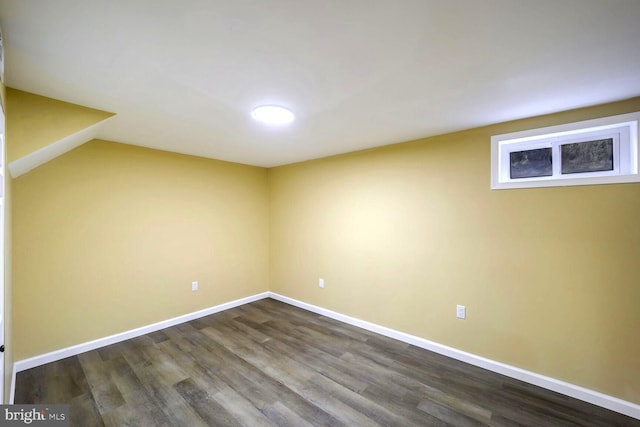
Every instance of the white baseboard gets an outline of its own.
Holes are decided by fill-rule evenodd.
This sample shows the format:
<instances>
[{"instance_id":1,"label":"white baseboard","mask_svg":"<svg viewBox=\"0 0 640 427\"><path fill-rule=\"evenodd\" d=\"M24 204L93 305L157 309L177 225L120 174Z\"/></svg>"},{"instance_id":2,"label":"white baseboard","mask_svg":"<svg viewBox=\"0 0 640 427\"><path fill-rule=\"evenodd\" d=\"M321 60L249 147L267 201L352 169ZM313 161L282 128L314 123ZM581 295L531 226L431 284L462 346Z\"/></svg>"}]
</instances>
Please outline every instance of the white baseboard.
<instances>
[{"instance_id":1,"label":"white baseboard","mask_svg":"<svg viewBox=\"0 0 640 427\"><path fill-rule=\"evenodd\" d=\"M28 369L136 337L182 323L269 297L282 302L352 325L458 360L574 398L635 418L640 420L640 405L569 383L469 353L431 341L326 309L272 292L265 292L251 296L132 330L15 362L12 377L10 395L10 403L14 403L16 373Z\"/></svg>"},{"instance_id":2,"label":"white baseboard","mask_svg":"<svg viewBox=\"0 0 640 427\"><path fill-rule=\"evenodd\" d=\"M640 420L640 405L579 386L499 362L469 353L431 341L355 318L271 292L270 297L279 301L373 332L458 360L528 383L617 412Z\"/></svg>"},{"instance_id":3,"label":"white baseboard","mask_svg":"<svg viewBox=\"0 0 640 427\"><path fill-rule=\"evenodd\" d=\"M266 292L240 299L166 320L142 327L69 347L15 362L14 365L14 374L35 367L99 348L143 335L212 314L226 310L269 297L270 292Z\"/></svg>"}]
</instances>

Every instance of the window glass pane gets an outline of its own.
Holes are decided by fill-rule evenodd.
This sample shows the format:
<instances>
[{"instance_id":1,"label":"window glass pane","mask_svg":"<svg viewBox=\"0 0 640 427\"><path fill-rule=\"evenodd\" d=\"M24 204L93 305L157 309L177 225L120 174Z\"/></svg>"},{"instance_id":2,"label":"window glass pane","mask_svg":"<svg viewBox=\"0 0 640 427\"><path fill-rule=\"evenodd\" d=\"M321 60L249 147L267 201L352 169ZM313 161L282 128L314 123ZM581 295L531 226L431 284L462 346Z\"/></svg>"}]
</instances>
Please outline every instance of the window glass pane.
<instances>
[{"instance_id":1,"label":"window glass pane","mask_svg":"<svg viewBox=\"0 0 640 427\"><path fill-rule=\"evenodd\" d=\"M552 167L552 148L537 149L514 152L510 152L510 175L511 179L548 176L552 176L553 172Z\"/></svg>"},{"instance_id":2,"label":"window glass pane","mask_svg":"<svg viewBox=\"0 0 640 427\"><path fill-rule=\"evenodd\" d=\"M597 140L561 145L561 174L581 173L613 170L613 138Z\"/></svg>"}]
</instances>

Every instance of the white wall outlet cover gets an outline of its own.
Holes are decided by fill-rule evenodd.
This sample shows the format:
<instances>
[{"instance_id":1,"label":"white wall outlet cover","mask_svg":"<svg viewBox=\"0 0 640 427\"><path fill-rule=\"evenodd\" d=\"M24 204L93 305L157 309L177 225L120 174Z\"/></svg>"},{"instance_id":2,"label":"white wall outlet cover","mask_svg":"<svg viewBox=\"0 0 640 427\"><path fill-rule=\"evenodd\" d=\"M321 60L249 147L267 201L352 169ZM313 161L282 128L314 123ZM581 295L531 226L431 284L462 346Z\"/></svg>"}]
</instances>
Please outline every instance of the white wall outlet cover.
<instances>
[{"instance_id":1,"label":"white wall outlet cover","mask_svg":"<svg viewBox=\"0 0 640 427\"><path fill-rule=\"evenodd\" d=\"M320 278L318 284L320 288L324 288L324 279Z\"/></svg>"},{"instance_id":2,"label":"white wall outlet cover","mask_svg":"<svg viewBox=\"0 0 640 427\"><path fill-rule=\"evenodd\" d=\"M199 282L195 281L193 282L192 283L192 291L197 291L198 289L198 283Z\"/></svg>"},{"instance_id":3,"label":"white wall outlet cover","mask_svg":"<svg viewBox=\"0 0 640 427\"><path fill-rule=\"evenodd\" d=\"M456 314L457 318L464 319L466 318L466 307L462 305L457 305L456 310Z\"/></svg>"}]
</instances>

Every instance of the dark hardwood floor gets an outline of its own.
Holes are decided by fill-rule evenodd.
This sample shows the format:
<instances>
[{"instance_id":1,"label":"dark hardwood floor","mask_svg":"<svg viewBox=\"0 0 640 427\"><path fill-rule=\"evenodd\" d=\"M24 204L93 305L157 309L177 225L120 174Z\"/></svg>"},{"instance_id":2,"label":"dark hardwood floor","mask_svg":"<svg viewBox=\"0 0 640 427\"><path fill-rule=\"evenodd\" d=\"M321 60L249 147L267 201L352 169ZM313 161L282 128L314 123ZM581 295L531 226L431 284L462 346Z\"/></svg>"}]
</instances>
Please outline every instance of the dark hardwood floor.
<instances>
[{"instance_id":1,"label":"dark hardwood floor","mask_svg":"<svg viewBox=\"0 0 640 427\"><path fill-rule=\"evenodd\" d=\"M578 426L640 426L640 421L441 356L437 354L363 330L270 299L266 299L123 342L18 373L15 403L69 403L72 426L350 426Z\"/></svg>"}]
</instances>

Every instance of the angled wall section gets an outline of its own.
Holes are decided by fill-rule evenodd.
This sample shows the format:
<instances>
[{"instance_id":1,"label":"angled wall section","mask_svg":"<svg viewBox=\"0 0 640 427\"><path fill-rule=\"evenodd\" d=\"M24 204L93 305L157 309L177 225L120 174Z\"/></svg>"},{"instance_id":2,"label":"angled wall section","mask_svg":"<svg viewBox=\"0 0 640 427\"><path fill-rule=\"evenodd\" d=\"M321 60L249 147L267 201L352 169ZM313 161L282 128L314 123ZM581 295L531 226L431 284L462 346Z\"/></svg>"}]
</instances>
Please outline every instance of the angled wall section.
<instances>
[{"instance_id":1,"label":"angled wall section","mask_svg":"<svg viewBox=\"0 0 640 427\"><path fill-rule=\"evenodd\" d=\"M51 160L96 137L100 128L105 121L115 114L65 102L10 88L7 88L7 133L8 137L7 158L9 170L14 178L19 176Z\"/></svg>"}]
</instances>

